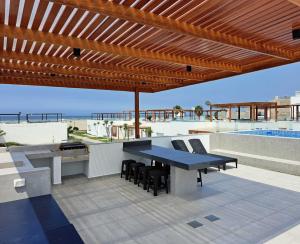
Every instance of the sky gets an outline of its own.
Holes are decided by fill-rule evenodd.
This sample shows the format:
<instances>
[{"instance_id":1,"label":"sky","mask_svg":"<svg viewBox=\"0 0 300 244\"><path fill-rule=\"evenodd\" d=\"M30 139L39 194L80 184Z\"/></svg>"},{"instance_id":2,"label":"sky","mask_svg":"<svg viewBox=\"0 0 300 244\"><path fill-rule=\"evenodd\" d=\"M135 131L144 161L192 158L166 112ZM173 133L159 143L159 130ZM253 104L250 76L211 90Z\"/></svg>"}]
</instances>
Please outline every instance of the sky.
<instances>
[{"instance_id":1,"label":"sky","mask_svg":"<svg viewBox=\"0 0 300 244\"><path fill-rule=\"evenodd\" d=\"M291 96L295 94L295 91L300 90L300 82L299 77L300 63L296 63L265 70L250 73L191 86L155 93L141 93L140 98L140 109L170 108L178 104L182 107L188 109L200 105L204 106L205 101L209 100L213 103L240 102L249 101L267 101L271 100L276 96ZM9 85L0 85L1 102L0 103L0 113L43 113L52 112L63 113L66 115L89 115L95 112L117 112L127 110L132 110L134 107L134 94L129 92L122 92L98 90L59 88Z\"/></svg>"}]
</instances>

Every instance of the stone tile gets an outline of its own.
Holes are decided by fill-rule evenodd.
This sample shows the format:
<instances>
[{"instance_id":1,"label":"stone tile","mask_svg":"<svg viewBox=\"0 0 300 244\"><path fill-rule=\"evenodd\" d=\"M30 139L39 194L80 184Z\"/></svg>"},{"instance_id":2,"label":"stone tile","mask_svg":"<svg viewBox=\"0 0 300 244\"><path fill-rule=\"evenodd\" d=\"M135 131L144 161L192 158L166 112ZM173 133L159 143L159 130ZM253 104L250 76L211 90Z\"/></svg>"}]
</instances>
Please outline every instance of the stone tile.
<instances>
[{"instance_id":1,"label":"stone tile","mask_svg":"<svg viewBox=\"0 0 300 244\"><path fill-rule=\"evenodd\" d=\"M211 240L211 244L254 244L250 242L233 233L231 233L229 232L222 236L217 238L212 241Z\"/></svg>"},{"instance_id":2,"label":"stone tile","mask_svg":"<svg viewBox=\"0 0 300 244\"><path fill-rule=\"evenodd\" d=\"M251 243L263 243L264 240L269 238L269 237L274 235L278 233L277 232L272 226L265 224L262 223L258 221L259 222L254 222L240 229L233 232L241 238Z\"/></svg>"},{"instance_id":3,"label":"stone tile","mask_svg":"<svg viewBox=\"0 0 300 244\"><path fill-rule=\"evenodd\" d=\"M289 207L282 209L281 212L291 216L296 217L300 219L300 204L296 203L298 204L295 204Z\"/></svg>"},{"instance_id":4,"label":"stone tile","mask_svg":"<svg viewBox=\"0 0 300 244\"><path fill-rule=\"evenodd\" d=\"M114 222L112 223L99 225L80 230L79 233L80 235L83 239L85 243L99 243L103 244L110 243L127 241L131 239L129 235L118 223Z\"/></svg>"},{"instance_id":5,"label":"stone tile","mask_svg":"<svg viewBox=\"0 0 300 244\"><path fill-rule=\"evenodd\" d=\"M300 239L300 224L297 225L293 227L288 229L282 233L281 233L273 238L269 239L271 240L266 241L266 244L280 244L285 243L294 244L298 244Z\"/></svg>"},{"instance_id":6,"label":"stone tile","mask_svg":"<svg viewBox=\"0 0 300 244\"><path fill-rule=\"evenodd\" d=\"M179 230L171 228L172 227L167 227L165 228L151 233L142 237L135 239L138 243L143 244L151 244L155 243L162 244L179 244L186 243L184 244L195 243L208 243L207 241L201 238L194 238L196 237L190 234L185 231L181 232ZM188 226L186 226L190 229L193 229Z\"/></svg>"},{"instance_id":7,"label":"stone tile","mask_svg":"<svg viewBox=\"0 0 300 244\"><path fill-rule=\"evenodd\" d=\"M215 211L210 212L217 216L220 219L212 223L218 228L222 227L221 228L223 229L231 232L241 228L247 225L252 222L254 221L252 220L246 216L240 214L230 209L221 207L220 208L213 210ZM205 219L205 215L200 217Z\"/></svg>"},{"instance_id":8,"label":"stone tile","mask_svg":"<svg viewBox=\"0 0 300 244\"><path fill-rule=\"evenodd\" d=\"M241 165L238 169L229 169L221 172L213 171L203 176L204 184L196 194L177 197L163 192L156 197L133 184L116 176L93 179L87 179L82 176L63 179L63 185L53 186L53 195L68 218L78 231L85 243L126 243L131 244L146 243L260 243L267 241L287 240L286 244L300 239L296 231L291 231L300 220L300 189L294 186L300 185L300 178ZM204 225L198 228L193 228L186 224L192 221L197 221ZM211 222L203 217L214 214L219 220Z\"/></svg>"},{"instance_id":9,"label":"stone tile","mask_svg":"<svg viewBox=\"0 0 300 244\"><path fill-rule=\"evenodd\" d=\"M244 216L252 220L257 220L262 219L262 218L275 212L273 209L269 209L247 201L245 200L240 200L229 204L226 204L224 207L229 209L236 213Z\"/></svg>"}]
</instances>

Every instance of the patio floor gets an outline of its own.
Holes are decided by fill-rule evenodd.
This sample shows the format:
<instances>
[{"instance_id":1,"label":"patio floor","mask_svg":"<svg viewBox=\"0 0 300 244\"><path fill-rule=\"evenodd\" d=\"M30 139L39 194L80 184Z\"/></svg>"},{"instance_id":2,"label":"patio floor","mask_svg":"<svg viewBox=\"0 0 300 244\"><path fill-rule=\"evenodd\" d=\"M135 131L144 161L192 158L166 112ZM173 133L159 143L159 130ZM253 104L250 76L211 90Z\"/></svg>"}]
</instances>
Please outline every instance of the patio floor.
<instances>
[{"instance_id":1,"label":"patio floor","mask_svg":"<svg viewBox=\"0 0 300 244\"><path fill-rule=\"evenodd\" d=\"M300 235L299 227L300 221L300 177L264 170L247 166L240 165L238 169L234 168L219 172L213 171L203 176L204 186L199 188L197 194L189 195L182 197L175 197L169 194L162 193L157 197L116 176L98 178L89 180L82 176L63 179L64 184L53 187L53 195L68 218L74 225L81 236L86 243L180 243L262 243L266 242L277 243L299 243ZM194 228L186 223L191 223L199 228Z\"/></svg>"}]
</instances>

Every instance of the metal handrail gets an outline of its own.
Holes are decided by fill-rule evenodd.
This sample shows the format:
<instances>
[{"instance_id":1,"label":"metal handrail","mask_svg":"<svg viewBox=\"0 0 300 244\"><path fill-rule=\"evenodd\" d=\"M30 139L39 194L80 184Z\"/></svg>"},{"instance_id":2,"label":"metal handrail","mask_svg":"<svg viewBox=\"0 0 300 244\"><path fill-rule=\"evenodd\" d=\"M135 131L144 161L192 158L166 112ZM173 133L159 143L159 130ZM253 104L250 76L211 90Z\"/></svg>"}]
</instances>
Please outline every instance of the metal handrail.
<instances>
[{"instance_id":1,"label":"metal handrail","mask_svg":"<svg viewBox=\"0 0 300 244\"><path fill-rule=\"evenodd\" d=\"M30 114L26 114L26 121L29 123L36 122L32 120L32 117L38 117L36 116L40 117L40 120L38 122L50 122L51 120L50 121L49 117L53 118L53 117L55 118L56 116L56 122L62 121L63 117L63 114L61 113L32 113Z\"/></svg>"},{"instance_id":2,"label":"metal handrail","mask_svg":"<svg viewBox=\"0 0 300 244\"><path fill-rule=\"evenodd\" d=\"M16 116L17 118L18 123L22 122L21 121L21 112L17 113L0 113L0 119L2 115L3 116Z\"/></svg>"}]
</instances>

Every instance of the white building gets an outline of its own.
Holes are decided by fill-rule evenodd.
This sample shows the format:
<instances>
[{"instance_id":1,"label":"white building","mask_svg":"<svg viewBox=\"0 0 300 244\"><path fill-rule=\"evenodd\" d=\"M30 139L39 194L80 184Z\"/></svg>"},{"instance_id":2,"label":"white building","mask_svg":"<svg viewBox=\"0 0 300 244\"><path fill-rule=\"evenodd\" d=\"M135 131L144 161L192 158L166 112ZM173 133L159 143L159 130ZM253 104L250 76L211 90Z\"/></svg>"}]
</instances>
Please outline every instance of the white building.
<instances>
[{"instance_id":1,"label":"white building","mask_svg":"<svg viewBox=\"0 0 300 244\"><path fill-rule=\"evenodd\" d=\"M296 119L297 115L297 108L298 110L298 116L300 112L300 110L299 112L300 106L300 91L296 91L295 94L295 96L292 96L291 99L291 105L299 105L299 106L294 109L294 116Z\"/></svg>"}]
</instances>

